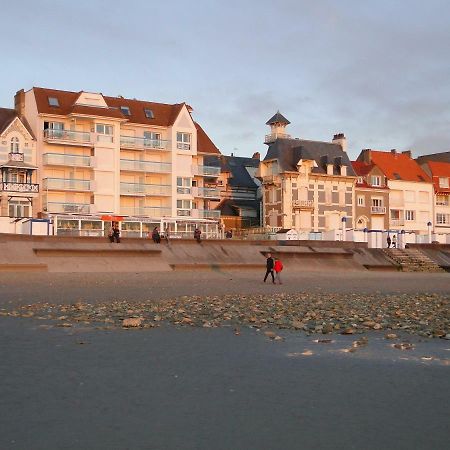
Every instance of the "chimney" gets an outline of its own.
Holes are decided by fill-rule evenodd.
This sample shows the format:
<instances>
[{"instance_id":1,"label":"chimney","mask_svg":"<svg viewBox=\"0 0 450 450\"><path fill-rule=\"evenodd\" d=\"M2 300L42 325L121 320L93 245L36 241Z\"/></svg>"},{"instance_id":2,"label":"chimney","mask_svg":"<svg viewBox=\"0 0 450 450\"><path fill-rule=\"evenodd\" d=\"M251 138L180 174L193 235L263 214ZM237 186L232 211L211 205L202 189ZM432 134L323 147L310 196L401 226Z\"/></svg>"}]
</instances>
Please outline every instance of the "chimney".
<instances>
[{"instance_id":1,"label":"chimney","mask_svg":"<svg viewBox=\"0 0 450 450\"><path fill-rule=\"evenodd\" d=\"M24 89L20 89L22 90L17 91L14 98L15 108L16 112L20 115L24 115L25 103L25 94Z\"/></svg>"},{"instance_id":2,"label":"chimney","mask_svg":"<svg viewBox=\"0 0 450 450\"><path fill-rule=\"evenodd\" d=\"M346 152L347 150L347 140L344 134L345 133L338 133L333 136L332 143L340 145L343 151Z\"/></svg>"},{"instance_id":3,"label":"chimney","mask_svg":"<svg viewBox=\"0 0 450 450\"><path fill-rule=\"evenodd\" d=\"M259 152L255 152L252 157L252 159L255 159L260 160L261 158L261 156Z\"/></svg>"},{"instance_id":4,"label":"chimney","mask_svg":"<svg viewBox=\"0 0 450 450\"><path fill-rule=\"evenodd\" d=\"M407 151L402 151L402 154L406 155L407 157L412 158L412 154L411 150L405 150Z\"/></svg>"}]
</instances>

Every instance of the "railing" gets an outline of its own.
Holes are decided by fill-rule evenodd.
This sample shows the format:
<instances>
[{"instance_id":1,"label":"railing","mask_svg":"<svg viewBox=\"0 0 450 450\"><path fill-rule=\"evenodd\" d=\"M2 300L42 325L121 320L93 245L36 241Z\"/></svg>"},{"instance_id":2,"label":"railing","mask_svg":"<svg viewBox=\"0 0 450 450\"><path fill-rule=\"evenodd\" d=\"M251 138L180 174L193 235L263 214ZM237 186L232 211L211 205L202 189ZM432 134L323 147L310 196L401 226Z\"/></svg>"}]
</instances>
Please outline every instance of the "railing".
<instances>
[{"instance_id":1,"label":"railing","mask_svg":"<svg viewBox=\"0 0 450 450\"><path fill-rule=\"evenodd\" d=\"M46 202L46 211L53 213L66 213L85 214L90 213L90 204L74 203L52 202Z\"/></svg>"},{"instance_id":2,"label":"railing","mask_svg":"<svg viewBox=\"0 0 450 450\"><path fill-rule=\"evenodd\" d=\"M39 184L28 183L8 182L2 182L0 185L2 191L7 192L11 192L32 193L38 193L39 191Z\"/></svg>"},{"instance_id":3,"label":"railing","mask_svg":"<svg viewBox=\"0 0 450 450\"><path fill-rule=\"evenodd\" d=\"M20 162L24 162L24 153L20 153L10 152L8 155L8 159L11 161Z\"/></svg>"},{"instance_id":4,"label":"railing","mask_svg":"<svg viewBox=\"0 0 450 450\"><path fill-rule=\"evenodd\" d=\"M47 153L43 155L43 163L46 165L60 165L67 166L90 167L91 165L91 157L87 156L72 155L66 154Z\"/></svg>"},{"instance_id":5,"label":"railing","mask_svg":"<svg viewBox=\"0 0 450 450\"><path fill-rule=\"evenodd\" d=\"M91 136L90 132L73 131L52 129L45 129L44 132L44 139L49 142L54 141L62 141L70 143L83 144L88 144L92 143Z\"/></svg>"},{"instance_id":6,"label":"railing","mask_svg":"<svg viewBox=\"0 0 450 450\"><path fill-rule=\"evenodd\" d=\"M70 179L49 178L45 178L43 181L43 190L64 190L87 191L91 191L91 184L90 180Z\"/></svg>"},{"instance_id":7,"label":"railing","mask_svg":"<svg viewBox=\"0 0 450 450\"><path fill-rule=\"evenodd\" d=\"M177 189L177 194L190 194L191 192L191 188L189 187L182 187L178 186Z\"/></svg>"},{"instance_id":8,"label":"railing","mask_svg":"<svg viewBox=\"0 0 450 450\"><path fill-rule=\"evenodd\" d=\"M274 133L265 136L265 140L264 143L266 144L274 142L277 139L290 139L291 137L291 135L283 133Z\"/></svg>"},{"instance_id":9,"label":"railing","mask_svg":"<svg viewBox=\"0 0 450 450\"><path fill-rule=\"evenodd\" d=\"M177 142L177 149L185 150L189 150L191 149L191 145L192 144L188 143Z\"/></svg>"},{"instance_id":10,"label":"railing","mask_svg":"<svg viewBox=\"0 0 450 450\"><path fill-rule=\"evenodd\" d=\"M120 143L121 147L125 148L140 149L151 149L164 150L168 149L170 141L166 140L146 139L146 138L127 136L120 136Z\"/></svg>"},{"instance_id":11,"label":"railing","mask_svg":"<svg viewBox=\"0 0 450 450\"><path fill-rule=\"evenodd\" d=\"M166 216L171 216L171 207L152 207L148 206L146 207L120 207L121 215L134 216L159 217Z\"/></svg>"},{"instance_id":12,"label":"railing","mask_svg":"<svg viewBox=\"0 0 450 450\"><path fill-rule=\"evenodd\" d=\"M312 200L294 200L293 203L292 202L294 208L300 208L298 209L305 208L313 208L314 206L314 201Z\"/></svg>"},{"instance_id":13,"label":"railing","mask_svg":"<svg viewBox=\"0 0 450 450\"><path fill-rule=\"evenodd\" d=\"M436 199L435 205L438 206L448 206L449 204L449 197L437 196Z\"/></svg>"},{"instance_id":14,"label":"railing","mask_svg":"<svg viewBox=\"0 0 450 450\"><path fill-rule=\"evenodd\" d=\"M217 177L219 176L221 171L220 167L210 166L200 165L196 165L192 167L192 172L194 175L205 176Z\"/></svg>"},{"instance_id":15,"label":"railing","mask_svg":"<svg viewBox=\"0 0 450 450\"><path fill-rule=\"evenodd\" d=\"M120 166L121 170L128 171L137 171L159 173L170 173L171 169L171 163L156 162L146 161L132 160L120 159Z\"/></svg>"},{"instance_id":16,"label":"railing","mask_svg":"<svg viewBox=\"0 0 450 450\"><path fill-rule=\"evenodd\" d=\"M143 184L135 183L126 183L120 182L120 195L144 195L167 196L171 196L171 186L169 185Z\"/></svg>"},{"instance_id":17,"label":"railing","mask_svg":"<svg viewBox=\"0 0 450 450\"><path fill-rule=\"evenodd\" d=\"M193 193L194 197L205 198L220 198L220 190L216 188L195 187L197 188L193 188Z\"/></svg>"},{"instance_id":18,"label":"railing","mask_svg":"<svg viewBox=\"0 0 450 450\"><path fill-rule=\"evenodd\" d=\"M219 219L220 217L220 211L218 210L211 210L197 209L193 209L192 212L191 216L196 218L200 218Z\"/></svg>"},{"instance_id":19,"label":"railing","mask_svg":"<svg viewBox=\"0 0 450 450\"><path fill-rule=\"evenodd\" d=\"M177 216L191 216L191 210L189 209L177 209Z\"/></svg>"},{"instance_id":20,"label":"railing","mask_svg":"<svg viewBox=\"0 0 450 450\"><path fill-rule=\"evenodd\" d=\"M276 179L277 178L273 175L266 175L268 176L263 176L263 181L262 179L263 184L274 184Z\"/></svg>"},{"instance_id":21,"label":"railing","mask_svg":"<svg viewBox=\"0 0 450 450\"><path fill-rule=\"evenodd\" d=\"M405 219L390 219L390 226L403 226L405 221L403 220Z\"/></svg>"},{"instance_id":22,"label":"railing","mask_svg":"<svg viewBox=\"0 0 450 450\"><path fill-rule=\"evenodd\" d=\"M371 206L371 214L386 214L386 207L376 206Z\"/></svg>"},{"instance_id":23,"label":"railing","mask_svg":"<svg viewBox=\"0 0 450 450\"><path fill-rule=\"evenodd\" d=\"M97 142L106 143L113 143L114 141L113 135L105 134L97 134Z\"/></svg>"}]
</instances>

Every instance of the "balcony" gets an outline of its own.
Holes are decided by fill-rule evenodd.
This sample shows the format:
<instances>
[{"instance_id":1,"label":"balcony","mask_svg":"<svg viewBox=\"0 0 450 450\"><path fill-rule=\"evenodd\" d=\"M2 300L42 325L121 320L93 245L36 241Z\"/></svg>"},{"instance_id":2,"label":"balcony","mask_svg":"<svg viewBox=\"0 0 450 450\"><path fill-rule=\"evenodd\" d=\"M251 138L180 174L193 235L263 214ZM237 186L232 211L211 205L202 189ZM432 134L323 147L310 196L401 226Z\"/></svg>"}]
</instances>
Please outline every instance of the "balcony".
<instances>
[{"instance_id":1,"label":"balcony","mask_svg":"<svg viewBox=\"0 0 450 450\"><path fill-rule=\"evenodd\" d=\"M169 216L171 215L171 207L156 207L146 206L144 207L120 207L121 215L132 216L158 217Z\"/></svg>"},{"instance_id":2,"label":"balcony","mask_svg":"<svg viewBox=\"0 0 450 450\"><path fill-rule=\"evenodd\" d=\"M190 187L186 187L178 186L177 189L177 194L185 194L190 195L191 193L191 189Z\"/></svg>"},{"instance_id":3,"label":"balcony","mask_svg":"<svg viewBox=\"0 0 450 450\"><path fill-rule=\"evenodd\" d=\"M120 136L120 144L121 148L141 150L170 150L170 141L166 140L158 140L127 136Z\"/></svg>"},{"instance_id":4,"label":"balcony","mask_svg":"<svg viewBox=\"0 0 450 450\"><path fill-rule=\"evenodd\" d=\"M177 216L183 216L181 217L191 216L191 210L189 209L177 209Z\"/></svg>"},{"instance_id":5,"label":"balcony","mask_svg":"<svg viewBox=\"0 0 450 450\"><path fill-rule=\"evenodd\" d=\"M221 171L220 167L211 166L199 165L194 165L196 166L192 166L192 171L193 175L209 177L217 177L220 175Z\"/></svg>"},{"instance_id":6,"label":"balcony","mask_svg":"<svg viewBox=\"0 0 450 450\"><path fill-rule=\"evenodd\" d=\"M378 215L382 215L386 214L386 207L376 206L371 206L371 214Z\"/></svg>"},{"instance_id":7,"label":"balcony","mask_svg":"<svg viewBox=\"0 0 450 450\"><path fill-rule=\"evenodd\" d=\"M93 146L91 135L92 134L88 132L74 131L61 130L53 129L45 129L44 132L44 140L49 143L56 143L60 144L62 143L68 145L89 146Z\"/></svg>"},{"instance_id":8,"label":"balcony","mask_svg":"<svg viewBox=\"0 0 450 450\"><path fill-rule=\"evenodd\" d=\"M11 161L20 162L24 162L24 153L12 152L11 151L8 155L8 159Z\"/></svg>"},{"instance_id":9,"label":"balcony","mask_svg":"<svg viewBox=\"0 0 450 450\"><path fill-rule=\"evenodd\" d=\"M294 200L292 204L294 209L305 210L315 209L314 208L314 201L312 200Z\"/></svg>"},{"instance_id":10,"label":"balcony","mask_svg":"<svg viewBox=\"0 0 450 450\"><path fill-rule=\"evenodd\" d=\"M171 196L171 185L142 184L138 183L126 183L120 182L120 195L141 196Z\"/></svg>"},{"instance_id":11,"label":"balcony","mask_svg":"<svg viewBox=\"0 0 450 450\"><path fill-rule=\"evenodd\" d=\"M2 182L0 185L1 190L5 192L9 192L30 193L39 193L39 184L28 183L10 182Z\"/></svg>"},{"instance_id":12,"label":"balcony","mask_svg":"<svg viewBox=\"0 0 450 450\"><path fill-rule=\"evenodd\" d=\"M220 190L216 188L195 187L193 189L192 188L194 197L203 198L214 198L219 199L220 197Z\"/></svg>"},{"instance_id":13,"label":"balcony","mask_svg":"<svg viewBox=\"0 0 450 450\"><path fill-rule=\"evenodd\" d=\"M177 149L184 150L191 150L191 145L190 143L178 142L177 143Z\"/></svg>"},{"instance_id":14,"label":"balcony","mask_svg":"<svg viewBox=\"0 0 450 450\"><path fill-rule=\"evenodd\" d=\"M60 213L83 214L87 214L91 212L91 204L75 203L51 202L47 202L45 209L49 213Z\"/></svg>"},{"instance_id":15,"label":"balcony","mask_svg":"<svg viewBox=\"0 0 450 450\"><path fill-rule=\"evenodd\" d=\"M275 184L276 178L276 176L272 175L262 176L262 183L267 185L274 184Z\"/></svg>"},{"instance_id":16,"label":"balcony","mask_svg":"<svg viewBox=\"0 0 450 450\"><path fill-rule=\"evenodd\" d=\"M84 156L65 154L49 153L43 154L43 161L44 165L66 166L85 167L91 167L91 156Z\"/></svg>"},{"instance_id":17,"label":"balcony","mask_svg":"<svg viewBox=\"0 0 450 450\"><path fill-rule=\"evenodd\" d=\"M192 212L191 216L195 218L216 219L220 219L220 211L218 210L211 210L197 209L193 209Z\"/></svg>"},{"instance_id":18,"label":"balcony","mask_svg":"<svg viewBox=\"0 0 450 450\"><path fill-rule=\"evenodd\" d=\"M45 178L43 181L43 190L76 191L91 191L92 189L90 180L71 179L49 178Z\"/></svg>"},{"instance_id":19,"label":"balcony","mask_svg":"<svg viewBox=\"0 0 450 450\"><path fill-rule=\"evenodd\" d=\"M161 173L171 173L171 163L156 162L146 161L132 160L120 159L120 169L124 171L142 172Z\"/></svg>"},{"instance_id":20,"label":"balcony","mask_svg":"<svg viewBox=\"0 0 450 450\"><path fill-rule=\"evenodd\" d=\"M265 138L264 142L265 144L269 144L274 142L278 139L291 139L291 135L283 133L274 133L272 134L266 135Z\"/></svg>"}]
</instances>

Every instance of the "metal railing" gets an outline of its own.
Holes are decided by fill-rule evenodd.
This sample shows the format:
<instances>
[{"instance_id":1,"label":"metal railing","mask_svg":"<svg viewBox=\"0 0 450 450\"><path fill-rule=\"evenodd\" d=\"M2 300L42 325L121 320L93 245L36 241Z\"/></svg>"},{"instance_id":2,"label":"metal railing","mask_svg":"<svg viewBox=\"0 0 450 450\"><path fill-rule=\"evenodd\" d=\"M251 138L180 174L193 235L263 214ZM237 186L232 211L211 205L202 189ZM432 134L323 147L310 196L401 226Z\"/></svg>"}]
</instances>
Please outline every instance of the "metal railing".
<instances>
[{"instance_id":1,"label":"metal railing","mask_svg":"<svg viewBox=\"0 0 450 450\"><path fill-rule=\"evenodd\" d=\"M170 141L166 140L150 139L140 137L124 136L120 136L120 143L121 147L125 148L140 149L147 149L168 150Z\"/></svg>"},{"instance_id":2,"label":"metal railing","mask_svg":"<svg viewBox=\"0 0 450 450\"><path fill-rule=\"evenodd\" d=\"M91 133L87 132L75 131L64 130L50 129L45 129L44 132L44 139L49 142L54 141L64 141L70 143L70 142L75 143L87 144L92 143Z\"/></svg>"},{"instance_id":3,"label":"metal railing","mask_svg":"<svg viewBox=\"0 0 450 450\"><path fill-rule=\"evenodd\" d=\"M184 187L178 186L177 189L177 194L190 194L191 192L191 188L189 187Z\"/></svg>"},{"instance_id":4,"label":"metal railing","mask_svg":"<svg viewBox=\"0 0 450 450\"><path fill-rule=\"evenodd\" d=\"M376 206L371 206L371 214L385 214L386 212L386 207Z\"/></svg>"},{"instance_id":5,"label":"metal railing","mask_svg":"<svg viewBox=\"0 0 450 450\"><path fill-rule=\"evenodd\" d=\"M144 195L167 196L171 196L171 186L169 185L145 184L135 183L128 183L120 182L120 195Z\"/></svg>"},{"instance_id":6,"label":"metal railing","mask_svg":"<svg viewBox=\"0 0 450 450\"><path fill-rule=\"evenodd\" d=\"M272 134L266 135L265 138L264 142L265 144L274 142L277 139L290 139L291 137L291 135L283 133L274 133Z\"/></svg>"},{"instance_id":7,"label":"metal railing","mask_svg":"<svg viewBox=\"0 0 450 450\"><path fill-rule=\"evenodd\" d=\"M50 178L43 178L43 190L64 190L87 191L91 190L91 180L70 179Z\"/></svg>"},{"instance_id":8,"label":"metal railing","mask_svg":"<svg viewBox=\"0 0 450 450\"><path fill-rule=\"evenodd\" d=\"M8 182L2 182L0 185L0 189L5 192L11 192L32 193L38 193L39 191L39 184L30 183Z\"/></svg>"},{"instance_id":9,"label":"metal railing","mask_svg":"<svg viewBox=\"0 0 450 450\"><path fill-rule=\"evenodd\" d=\"M294 208L313 208L314 206L314 201L312 200L293 200L293 202L292 203Z\"/></svg>"},{"instance_id":10,"label":"metal railing","mask_svg":"<svg viewBox=\"0 0 450 450\"><path fill-rule=\"evenodd\" d=\"M197 188L193 188L193 193L194 197L205 198L220 198L220 190L216 188L196 187Z\"/></svg>"},{"instance_id":11,"label":"metal railing","mask_svg":"<svg viewBox=\"0 0 450 450\"><path fill-rule=\"evenodd\" d=\"M199 218L219 219L220 217L220 211L218 210L213 210L197 209L193 209L191 214L190 214L192 217Z\"/></svg>"},{"instance_id":12,"label":"metal railing","mask_svg":"<svg viewBox=\"0 0 450 450\"><path fill-rule=\"evenodd\" d=\"M220 167L201 165L194 165L192 169L192 173L195 175L204 176L217 177L219 176L221 171Z\"/></svg>"},{"instance_id":13,"label":"metal railing","mask_svg":"<svg viewBox=\"0 0 450 450\"><path fill-rule=\"evenodd\" d=\"M54 202L46 202L46 211L52 213L73 213L78 214L82 213L83 214L90 213L90 204L76 203Z\"/></svg>"},{"instance_id":14,"label":"metal railing","mask_svg":"<svg viewBox=\"0 0 450 450\"><path fill-rule=\"evenodd\" d=\"M67 166L90 167L91 165L91 157L87 156L73 155L65 154L47 153L43 155L43 163L46 165L60 165Z\"/></svg>"},{"instance_id":15,"label":"metal railing","mask_svg":"<svg viewBox=\"0 0 450 450\"><path fill-rule=\"evenodd\" d=\"M171 163L156 162L146 161L133 160L121 159L120 162L120 169L126 171L152 172L155 173L171 173Z\"/></svg>"},{"instance_id":16,"label":"metal railing","mask_svg":"<svg viewBox=\"0 0 450 450\"><path fill-rule=\"evenodd\" d=\"M191 144L189 143L177 142L177 149L186 150L191 150Z\"/></svg>"},{"instance_id":17,"label":"metal railing","mask_svg":"<svg viewBox=\"0 0 450 450\"><path fill-rule=\"evenodd\" d=\"M171 214L171 207L156 207L146 206L144 207L120 207L121 215L134 216L159 217L168 216L172 215Z\"/></svg>"}]
</instances>

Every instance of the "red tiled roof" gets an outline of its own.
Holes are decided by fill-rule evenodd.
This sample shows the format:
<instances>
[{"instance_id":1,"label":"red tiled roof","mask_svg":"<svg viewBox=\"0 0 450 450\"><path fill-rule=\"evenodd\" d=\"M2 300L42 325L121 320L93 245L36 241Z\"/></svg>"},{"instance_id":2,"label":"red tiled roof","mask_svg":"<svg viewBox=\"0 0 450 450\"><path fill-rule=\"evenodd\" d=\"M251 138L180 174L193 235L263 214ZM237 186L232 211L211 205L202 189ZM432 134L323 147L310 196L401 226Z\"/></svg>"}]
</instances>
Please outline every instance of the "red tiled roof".
<instances>
[{"instance_id":1,"label":"red tiled roof","mask_svg":"<svg viewBox=\"0 0 450 450\"><path fill-rule=\"evenodd\" d=\"M209 137L198 123L195 124L197 131L197 150L199 153L218 154L222 154Z\"/></svg>"},{"instance_id":2,"label":"red tiled roof","mask_svg":"<svg viewBox=\"0 0 450 450\"><path fill-rule=\"evenodd\" d=\"M19 117L16 110L7 108L0 108L0 134L12 123L14 119L18 117L21 121L24 126L33 138L35 139L34 135L27 121L24 117Z\"/></svg>"},{"instance_id":3,"label":"red tiled roof","mask_svg":"<svg viewBox=\"0 0 450 450\"><path fill-rule=\"evenodd\" d=\"M428 182L431 181L429 177L421 168L414 159L413 159L406 154L370 150L371 162L380 168L387 178L391 180L418 181L417 182L423 181Z\"/></svg>"},{"instance_id":4,"label":"red tiled roof","mask_svg":"<svg viewBox=\"0 0 450 450\"><path fill-rule=\"evenodd\" d=\"M433 184L436 192L445 193L450 193L450 188L444 188L439 186L439 178L441 177L445 178L446 177L450 179L450 163L438 162L432 161L428 161L425 163L429 166L432 176Z\"/></svg>"},{"instance_id":5,"label":"red tiled roof","mask_svg":"<svg viewBox=\"0 0 450 450\"><path fill-rule=\"evenodd\" d=\"M374 166L374 164L369 164L359 161L352 161L351 163L354 170L357 176L363 176L367 175L371 171Z\"/></svg>"}]
</instances>

